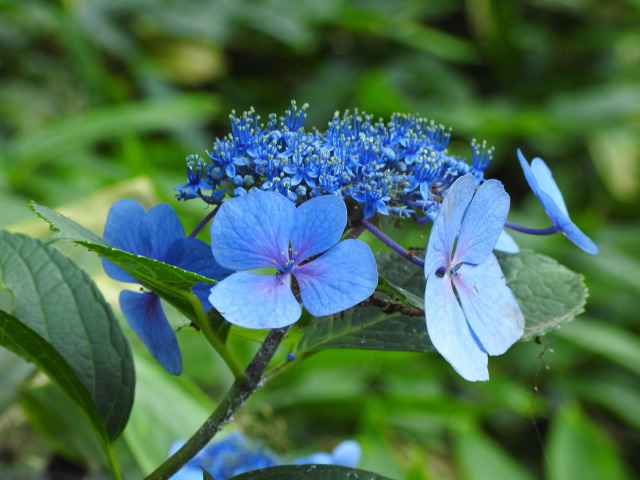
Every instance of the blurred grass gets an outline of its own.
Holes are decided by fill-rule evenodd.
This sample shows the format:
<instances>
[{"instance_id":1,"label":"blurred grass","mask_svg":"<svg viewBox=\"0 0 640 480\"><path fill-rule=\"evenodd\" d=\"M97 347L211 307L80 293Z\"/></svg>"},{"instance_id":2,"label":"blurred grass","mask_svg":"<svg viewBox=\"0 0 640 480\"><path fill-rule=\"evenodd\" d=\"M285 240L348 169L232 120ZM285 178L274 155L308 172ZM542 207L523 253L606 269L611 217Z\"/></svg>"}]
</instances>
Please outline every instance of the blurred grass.
<instances>
[{"instance_id":1,"label":"blurred grass","mask_svg":"<svg viewBox=\"0 0 640 480\"><path fill-rule=\"evenodd\" d=\"M529 191L514 156L520 147L528 158L543 156L554 172L575 221L599 244L601 254L591 258L562 237L536 238L515 234L520 245L550 255L586 276L591 292L586 315L536 342L522 343L490 362L492 380L486 384L469 384L457 378L443 359L433 355L332 351L315 356L261 392L237 418L237 424L282 451L328 449L345 437L357 438L364 447L363 467L400 479L544 478L554 480L595 477L606 471L609 479L640 477L640 425L635 412L640 401L639 380L640 328L636 319L640 286L638 199L640 195L640 5L634 0L593 1L589 0L501 2L486 0L417 2L413 0L297 1L274 0L152 1L2 0L0 12L0 227L47 236L30 222L29 199L51 207L68 206L70 214L100 233L108 206L119 196L171 202L183 216L188 230L205 214L202 204L176 202L170 187L184 182L184 156L205 151L213 139L227 133L227 111L255 106L262 115L283 111L291 98L311 104L308 123L323 128L335 110L358 108L383 117L395 111L416 112L454 128L451 152L468 157L470 138L485 139L497 149L488 175L503 180L514 202L511 220L540 228L549 222ZM53 450L90 466L99 479L99 466L90 453L52 443L29 450L20 436L4 434L26 424L14 406L20 398L41 438L55 438L56 432L43 433L36 400L41 397L23 365L9 363L0 386L0 467L36 478ZM186 379L217 399L229 381L214 358L200 353L192 335L180 335L187 357ZM149 454L123 443L120 448L134 478L149 464ZM99 262L69 247L65 250L98 276L101 285L114 301L118 291L99 274ZM424 232L406 227L393 235L413 246L424 244ZM247 357L256 345L234 330L233 347ZM165 444L176 423L155 419ZM140 390L139 401L142 406L153 393ZM173 386L176 396L180 399L184 386Z\"/></svg>"}]
</instances>

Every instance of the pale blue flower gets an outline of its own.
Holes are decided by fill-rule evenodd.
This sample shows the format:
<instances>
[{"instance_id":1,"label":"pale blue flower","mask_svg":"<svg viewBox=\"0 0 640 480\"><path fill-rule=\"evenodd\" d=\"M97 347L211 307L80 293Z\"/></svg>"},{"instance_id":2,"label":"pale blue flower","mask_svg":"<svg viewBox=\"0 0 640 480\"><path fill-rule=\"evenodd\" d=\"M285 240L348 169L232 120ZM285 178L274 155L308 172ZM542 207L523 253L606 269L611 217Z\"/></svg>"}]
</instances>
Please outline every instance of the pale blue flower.
<instances>
[{"instance_id":1,"label":"pale blue flower","mask_svg":"<svg viewBox=\"0 0 640 480\"><path fill-rule=\"evenodd\" d=\"M427 280L425 295L425 313L430 339L437 350L463 378L472 381L488 380L488 355L498 355L503 353L523 335L524 319L519 306L506 282L496 258L492 252L501 233L509 208L509 197L498 180L489 180L482 184L476 192L474 177L469 174L458 179L449 190L432 228L425 259L425 276Z\"/></svg>"},{"instance_id":2,"label":"pale blue flower","mask_svg":"<svg viewBox=\"0 0 640 480\"><path fill-rule=\"evenodd\" d=\"M554 179L550 170L542 159L536 157L532 161L530 166L520 150L518 150L518 158L526 179L535 196L539 199L545 211L553 223L556 229L561 232L571 241L586 252L592 254L597 254L599 250L595 243L578 228L570 218L562 195Z\"/></svg>"},{"instance_id":3,"label":"pale blue flower","mask_svg":"<svg viewBox=\"0 0 640 480\"><path fill-rule=\"evenodd\" d=\"M368 298L377 286L377 268L372 252L364 242L352 239L340 241L347 219L346 207L342 199L333 195L320 196L306 202L297 207L283 196L273 192L255 192L225 201L221 206L211 226L212 254L223 267L238 271L212 287L209 301L228 322L247 328L280 328L294 323L301 316L301 307L291 289L292 276L297 280L303 305L313 316L325 316L345 310ZM274 274L265 275L247 271L262 268L276 268Z\"/></svg>"}]
</instances>

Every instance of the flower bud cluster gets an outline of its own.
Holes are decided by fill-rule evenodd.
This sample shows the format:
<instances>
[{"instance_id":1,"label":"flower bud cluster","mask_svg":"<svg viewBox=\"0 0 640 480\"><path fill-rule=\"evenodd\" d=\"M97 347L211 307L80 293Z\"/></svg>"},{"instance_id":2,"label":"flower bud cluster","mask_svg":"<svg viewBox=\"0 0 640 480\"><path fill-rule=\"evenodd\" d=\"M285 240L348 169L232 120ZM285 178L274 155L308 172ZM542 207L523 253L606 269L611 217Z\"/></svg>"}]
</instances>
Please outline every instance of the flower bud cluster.
<instances>
[{"instance_id":1,"label":"flower bud cluster","mask_svg":"<svg viewBox=\"0 0 640 480\"><path fill-rule=\"evenodd\" d=\"M266 124L262 124L253 109L238 116L234 113L230 114L231 133L215 142L206 160L194 154L187 157L187 183L176 187L178 199L186 200L198 197L211 204L220 204L227 195L234 197L258 190L279 192L297 205L318 195L335 194L344 199L350 198L361 204L366 219L376 214L408 216L415 212L436 213L446 191L456 179L471 172L479 185L493 153L483 144L472 144L472 165L447 153L451 131L417 115L395 114L386 123L362 112L335 114L324 132L304 129L308 105L298 107L294 100L283 116L270 115Z\"/></svg>"}]
</instances>

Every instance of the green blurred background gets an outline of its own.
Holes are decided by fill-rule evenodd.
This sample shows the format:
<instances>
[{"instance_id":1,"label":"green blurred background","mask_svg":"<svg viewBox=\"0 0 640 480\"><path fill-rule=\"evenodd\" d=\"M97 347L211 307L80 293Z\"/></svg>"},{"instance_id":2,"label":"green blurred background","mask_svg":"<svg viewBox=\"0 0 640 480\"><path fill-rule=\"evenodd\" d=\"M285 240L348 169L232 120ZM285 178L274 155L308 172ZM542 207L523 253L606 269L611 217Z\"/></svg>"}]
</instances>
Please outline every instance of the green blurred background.
<instances>
[{"instance_id":1,"label":"green blurred background","mask_svg":"<svg viewBox=\"0 0 640 480\"><path fill-rule=\"evenodd\" d=\"M505 356L490 359L491 382L467 384L437 355L341 351L323 352L259 392L236 418L235 426L287 456L330 448L344 438L355 438L363 445L362 467L398 479L632 479L640 476L640 301L640 228L637 205L640 188L640 4L637 0L427 1L251 0L0 0L0 227L47 238L47 230L25 207L30 200L59 209L100 233L111 202L129 196L149 205L167 200L183 214L187 231L206 213L199 202L177 203L170 188L184 182L184 156L203 152L228 131L228 112L253 107L265 118L271 112L282 113L291 99L310 104L308 124L324 128L334 111L357 108L384 117L396 111L418 113L453 128L452 152L469 157L471 138L485 139L497 149L487 176L502 180L513 199L512 221L545 228L548 221L526 185L514 154L519 147L527 157L542 156L552 168L576 223L599 244L601 254L592 258L563 238L532 238L514 234L521 246L538 250L585 274L591 293L586 314L536 342L515 345ZM63 478L44 474L69 461L92 478L104 478L98 445L69 401L28 365L0 350L0 477L12 479ZM137 356L138 386L132 421L118 447L128 478L139 478L164 458L171 442L190 433L204 419L231 379L195 333L183 330L179 335L188 366L182 378L166 378L132 337ZM115 301L121 287L107 281L95 257L65 245L61 248L93 273L108 299ZM235 330L234 349L248 358L257 343ZM423 242L415 228L393 234L413 244ZM175 314L175 326L185 323Z\"/></svg>"}]
</instances>

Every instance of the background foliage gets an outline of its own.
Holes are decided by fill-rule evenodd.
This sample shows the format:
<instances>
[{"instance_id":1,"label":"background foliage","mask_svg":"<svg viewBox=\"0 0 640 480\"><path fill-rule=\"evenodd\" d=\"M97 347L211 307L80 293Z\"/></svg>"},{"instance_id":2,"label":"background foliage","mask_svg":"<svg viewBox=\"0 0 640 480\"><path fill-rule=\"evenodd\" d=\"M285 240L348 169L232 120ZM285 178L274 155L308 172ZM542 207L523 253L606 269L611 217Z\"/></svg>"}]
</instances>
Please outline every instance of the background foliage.
<instances>
[{"instance_id":1,"label":"background foliage","mask_svg":"<svg viewBox=\"0 0 640 480\"><path fill-rule=\"evenodd\" d=\"M321 353L287 372L250 402L235 423L280 452L301 454L330 447L348 436L363 444L363 468L397 479L629 479L639 475L640 331L636 319L640 289L638 201L640 188L640 4L633 0L429 1L141 0L118 2L107 0L1 0L0 9L0 227L47 238L44 222L30 219L29 200L57 209L101 234L108 207L117 198L135 198L149 205L166 200L186 216L185 229L193 228L206 211L196 202L177 204L170 187L183 183L185 155L205 152L215 137L227 134L227 112L255 107L262 115L284 111L290 99L311 103L308 124L324 127L334 110L359 109L383 116L398 111L421 114L454 128L451 151L468 157L470 138L486 139L497 151L487 176L503 180L515 206L510 219L534 226L547 226L544 214L527 188L514 153L519 146L528 158L541 155L553 169L574 219L601 248L598 257L587 256L563 238L516 237L521 245L549 255L586 276L591 292L586 314L554 333L513 347L506 355L491 360L491 382L467 384L437 355L336 350ZM68 462L100 479L102 458L89 432L73 405L31 367L5 351L0 351L0 477L32 479ZM133 340L138 382L132 419L118 447L128 478L138 478L163 459L171 442L192 432L230 381L227 372L196 333L186 329L179 334L187 366L181 379L164 376ZM102 274L98 261L79 247L62 246L62 252L73 257L95 277L109 301L116 299L119 289ZM419 231L408 227L393 234L408 245L425 247ZM236 349L250 355L251 344L231 330ZM185 323L177 313L172 320L177 327ZM0 304L10 302L0 286ZM64 413L51 422L52 410Z\"/></svg>"}]
</instances>

